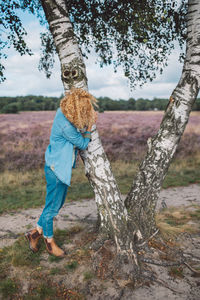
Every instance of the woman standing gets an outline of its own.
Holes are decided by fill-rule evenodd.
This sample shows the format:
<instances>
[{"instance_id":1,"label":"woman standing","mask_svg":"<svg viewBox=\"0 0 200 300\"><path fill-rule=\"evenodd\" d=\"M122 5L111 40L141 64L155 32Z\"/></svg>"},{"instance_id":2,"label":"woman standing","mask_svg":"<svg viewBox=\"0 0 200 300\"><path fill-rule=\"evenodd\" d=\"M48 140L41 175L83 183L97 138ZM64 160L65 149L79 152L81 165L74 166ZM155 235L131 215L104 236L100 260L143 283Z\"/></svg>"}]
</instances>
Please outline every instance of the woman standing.
<instances>
[{"instance_id":1,"label":"woman standing","mask_svg":"<svg viewBox=\"0 0 200 300\"><path fill-rule=\"evenodd\" d=\"M65 201L68 188L70 185L72 169L75 167L77 154L78 149L82 150L86 149L91 139L91 131L92 125L97 121L97 114L94 109L92 104L96 105L96 99L89 93L81 89L77 89L73 88L61 101L60 106L57 111L52 126L50 138L50 143L47 148L45 154L45 166L44 168L47 185L46 186L46 195L45 206L35 228L25 234L28 241L30 249L35 253L39 250L37 246L39 240L43 235L47 251L51 254L60 257L64 257L65 253L62 249L57 246L53 237L53 219L58 213ZM80 130L85 132L81 134Z\"/></svg>"}]
</instances>

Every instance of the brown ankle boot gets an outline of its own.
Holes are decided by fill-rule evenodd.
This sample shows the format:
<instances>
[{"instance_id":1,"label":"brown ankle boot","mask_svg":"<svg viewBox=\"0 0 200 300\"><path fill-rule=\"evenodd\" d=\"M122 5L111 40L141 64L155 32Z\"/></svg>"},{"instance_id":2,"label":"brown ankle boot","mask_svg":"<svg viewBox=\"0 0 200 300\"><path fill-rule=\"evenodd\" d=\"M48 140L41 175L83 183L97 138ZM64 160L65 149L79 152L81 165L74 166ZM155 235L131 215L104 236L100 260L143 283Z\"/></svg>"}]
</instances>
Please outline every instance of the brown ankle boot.
<instances>
[{"instance_id":1,"label":"brown ankle boot","mask_svg":"<svg viewBox=\"0 0 200 300\"><path fill-rule=\"evenodd\" d=\"M51 242L49 242L48 243L47 238L44 238L45 244L46 244L46 248L49 254L59 257L64 257L66 253L60 248L57 246L53 238Z\"/></svg>"},{"instance_id":2,"label":"brown ankle boot","mask_svg":"<svg viewBox=\"0 0 200 300\"><path fill-rule=\"evenodd\" d=\"M40 234L37 229L34 229L30 231L26 233L25 232L25 236L29 243L29 247L34 253L38 251L39 249L38 244L39 240L42 236L42 233Z\"/></svg>"}]
</instances>

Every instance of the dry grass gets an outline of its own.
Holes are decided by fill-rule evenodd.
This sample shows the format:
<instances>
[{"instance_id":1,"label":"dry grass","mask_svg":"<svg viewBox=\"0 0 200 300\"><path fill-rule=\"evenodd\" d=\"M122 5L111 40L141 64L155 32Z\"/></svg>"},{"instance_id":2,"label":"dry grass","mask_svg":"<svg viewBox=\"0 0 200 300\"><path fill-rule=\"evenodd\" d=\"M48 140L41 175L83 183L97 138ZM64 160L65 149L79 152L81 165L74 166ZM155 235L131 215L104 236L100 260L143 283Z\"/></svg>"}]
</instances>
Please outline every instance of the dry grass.
<instances>
[{"instance_id":1,"label":"dry grass","mask_svg":"<svg viewBox=\"0 0 200 300\"><path fill-rule=\"evenodd\" d=\"M173 163L170 166L169 170L172 169L176 171L182 171L189 168L193 169L198 166L200 166L200 153L196 153L196 154L190 157L185 157L185 159L175 159Z\"/></svg>"},{"instance_id":2,"label":"dry grass","mask_svg":"<svg viewBox=\"0 0 200 300\"><path fill-rule=\"evenodd\" d=\"M199 206L191 205L192 206L184 207L172 207L165 209L161 212L156 215L156 219L157 227L159 228L160 232L165 239L172 238L176 236L181 233L186 232L195 233L199 231L200 227L200 208Z\"/></svg>"},{"instance_id":3,"label":"dry grass","mask_svg":"<svg viewBox=\"0 0 200 300\"><path fill-rule=\"evenodd\" d=\"M33 183L33 178L37 173L37 178L39 174L41 176L39 177L44 177L44 173L43 169L40 169L34 172L24 171L26 172L11 171L7 170L1 173L0 182L0 189L6 186L5 185L9 186L7 187L12 186L26 185L29 183Z\"/></svg>"},{"instance_id":4,"label":"dry grass","mask_svg":"<svg viewBox=\"0 0 200 300\"><path fill-rule=\"evenodd\" d=\"M46 182L43 168L40 169L25 171L6 170L1 172L0 181L0 213L21 209L32 208L44 205L46 193ZM168 173L163 184L163 188L166 188L174 186L186 186L191 183L200 183L200 153L183 159L175 159L170 166ZM68 191L67 197L67 201L94 198L94 193L87 179L82 161L79 160L77 168L73 169L72 176L71 186ZM138 160L127 162L120 160L111 163L112 169L122 194L127 194L131 188L134 178L137 173L140 161Z\"/></svg>"}]
</instances>

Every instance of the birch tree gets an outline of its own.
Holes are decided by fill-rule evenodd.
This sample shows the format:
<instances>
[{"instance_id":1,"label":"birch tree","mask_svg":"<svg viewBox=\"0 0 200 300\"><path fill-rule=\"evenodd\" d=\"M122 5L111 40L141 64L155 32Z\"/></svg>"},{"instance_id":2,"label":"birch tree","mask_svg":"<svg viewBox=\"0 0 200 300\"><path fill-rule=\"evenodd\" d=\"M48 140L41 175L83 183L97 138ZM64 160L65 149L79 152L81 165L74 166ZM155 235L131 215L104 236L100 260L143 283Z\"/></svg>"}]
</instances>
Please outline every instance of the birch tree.
<instances>
[{"instance_id":1,"label":"birch tree","mask_svg":"<svg viewBox=\"0 0 200 300\"><path fill-rule=\"evenodd\" d=\"M157 232L155 221L155 209L159 192L168 169L186 125L194 102L199 90L199 72L200 51L199 47L200 9L200 3L196 0L185 2L176 10L174 1L134 1L134 5L131 1L88 1L42 0L41 2L50 31L50 35L43 35L43 41L46 46L52 44L51 52L54 46L58 54L61 66L61 78L66 92L73 86L87 90L87 76L82 52L80 47L85 40L85 50L89 49L90 43L96 46L102 62L106 64L111 63L114 58L111 48L115 44L118 56L115 62L115 66L122 64L126 75L130 80L133 87L137 81L141 84L154 78L157 70L161 72L167 61L167 56L173 47L173 41L178 39L181 47L186 37L186 51L182 74L177 86L172 93L167 106L158 133L147 140L148 150L144 159L141 163L137 174L127 198L123 201L109 162L102 146L97 128L93 125L92 134L92 139L87 150L81 153L85 168L85 172L94 190L99 219L99 235L96 242L95 247L102 245L105 239L111 239L115 241L119 257L128 259L131 263L135 273L139 269L137 253L144 242ZM51 63L51 57L43 56L41 67L50 75L49 70ZM106 34L113 33L109 47L109 37L105 39ZM133 59L138 56L137 65ZM187 17L183 12L187 7ZM103 24L100 31L99 24ZM92 43L90 35L94 37ZM93 23L91 28L89 22ZM113 26L108 22L112 22Z\"/></svg>"},{"instance_id":2,"label":"birch tree","mask_svg":"<svg viewBox=\"0 0 200 300\"><path fill-rule=\"evenodd\" d=\"M125 245L132 242L126 240L128 232L126 226L126 218L127 214L126 209L121 198L120 192L111 170L110 164L103 149L96 127L94 126L92 133L92 139L86 151L81 153L84 162L86 174L95 192L95 199L98 211L101 236L106 236L104 238L110 237L114 238L119 251L122 251ZM66 91L70 89L73 86L87 90L87 80L85 67L81 53L68 15L65 1L48 1L44 0L42 3L49 26L51 32L53 37L56 48L61 64L61 71L63 84Z\"/></svg>"}]
</instances>

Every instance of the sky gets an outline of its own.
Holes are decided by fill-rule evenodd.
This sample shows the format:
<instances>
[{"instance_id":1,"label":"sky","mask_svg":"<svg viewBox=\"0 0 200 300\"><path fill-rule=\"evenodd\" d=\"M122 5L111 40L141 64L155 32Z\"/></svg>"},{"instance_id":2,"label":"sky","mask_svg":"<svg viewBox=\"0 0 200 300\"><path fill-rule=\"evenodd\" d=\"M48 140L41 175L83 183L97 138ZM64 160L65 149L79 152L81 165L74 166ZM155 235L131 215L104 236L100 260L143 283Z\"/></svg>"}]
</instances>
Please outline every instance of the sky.
<instances>
[{"instance_id":1,"label":"sky","mask_svg":"<svg viewBox=\"0 0 200 300\"><path fill-rule=\"evenodd\" d=\"M40 25L38 20L34 16L27 14L23 14L23 23L28 34L26 39L27 43L32 50L34 54L32 57L27 55L21 56L12 49L9 49L8 56L4 63L5 69L6 67L5 75L7 79L5 82L0 84L0 96L19 96L30 95L59 96L64 92L60 75L60 64L58 59L56 56L56 61L51 79L46 79L44 72L38 70L38 66L40 55L40 32L44 29ZM180 50L177 46L169 58L168 66L164 70L162 75L158 74L156 78L153 82L145 84L142 88L138 87L131 92L127 78L123 74L122 68L119 68L117 73L114 73L113 66L106 66L102 68L97 64L95 62L97 58L94 53L88 56L90 58L85 60L86 68L88 80L89 90L95 97L102 97L106 96L116 100L121 99L128 99L132 97L136 99L143 98L153 99L154 97L165 98L169 98L173 90L178 82L181 75L182 65L178 59Z\"/></svg>"}]
</instances>

